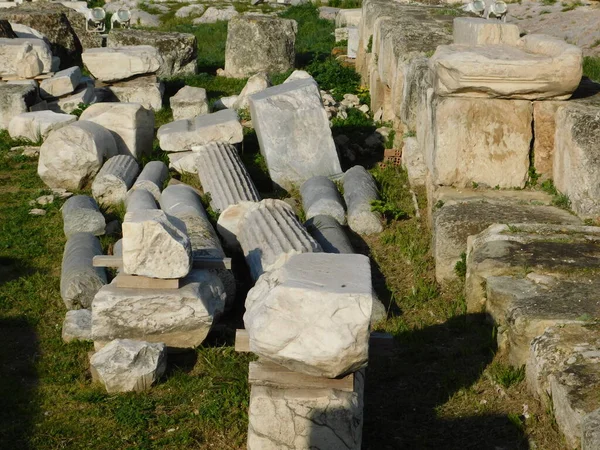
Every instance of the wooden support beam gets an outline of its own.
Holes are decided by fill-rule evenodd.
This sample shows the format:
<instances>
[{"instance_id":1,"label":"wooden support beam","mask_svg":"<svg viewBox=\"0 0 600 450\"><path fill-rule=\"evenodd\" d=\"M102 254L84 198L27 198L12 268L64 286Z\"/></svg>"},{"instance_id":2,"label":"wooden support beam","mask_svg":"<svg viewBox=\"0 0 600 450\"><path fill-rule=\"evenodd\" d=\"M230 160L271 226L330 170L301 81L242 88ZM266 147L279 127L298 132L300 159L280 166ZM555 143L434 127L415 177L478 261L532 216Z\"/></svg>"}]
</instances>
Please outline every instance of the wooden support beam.
<instances>
[{"instance_id":1,"label":"wooden support beam","mask_svg":"<svg viewBox=\"0 0 600 450\"><path fill-rule=\"evenodd\" d=\"M108 255L97 255L93 257L93 267L113 267L120 268L122 265L122 258L118 256Z\"/></svg>"},{"instance_id":2,"label":"wooden support beam","mask_svg":"<svg viewBox=\"0 0 600 450\"><path fill-rule=\"evenodd\" d=\"M337 378L333 379L314 376L292 371L284 367L268 361L255 361L249 363L249 373L248 380L251 385L257 385L278 388L301 389L333 389L350 392L354 391L354 374L350 374L342 378Z\"/></svg>"},{"instance_id":3,"label":"wooden support beam","mask_svg":"<svg viewBox=\"0 0 600 450\"><path fill-rule=\"evenodd\" d=\"M220 258L198 257L193 259L193 268L198 269L231 269L231 258ZM114 267L118 268L122 267L122 258L118 256L108 255L98 255L93 258L93 267Z\"/></svg>"},{"instance_id":4,"label":"wooden support beam","mask_svg":"<svg viewBox=\"0 0 600 450\"><path fill-rule=\"evenodd\" d=\"M119 273L115 279L116 286L119 288L154 289L178 289L180 285L180 279L159 279L146 277L144 276L130 275Z\"/></svg>"}]
</instances>

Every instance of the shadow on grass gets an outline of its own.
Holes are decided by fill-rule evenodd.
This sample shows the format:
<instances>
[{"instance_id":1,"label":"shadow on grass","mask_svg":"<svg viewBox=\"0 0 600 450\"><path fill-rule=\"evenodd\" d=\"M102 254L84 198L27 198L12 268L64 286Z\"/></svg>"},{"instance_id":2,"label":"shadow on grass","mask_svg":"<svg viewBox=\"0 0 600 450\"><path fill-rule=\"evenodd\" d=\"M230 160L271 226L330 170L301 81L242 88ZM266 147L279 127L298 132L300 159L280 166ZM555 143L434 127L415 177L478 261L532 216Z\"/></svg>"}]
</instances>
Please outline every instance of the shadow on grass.
<instances>
[{"instance_id":1,"label":"shadow on grass","mask_svg":"<svg viewBox=\"0 0 600 450\"><path fill-rule=\"evenodd\" d=\"M17 317L0 319L0 397L2 405L0 409L0 448L26 450L32 448L29 442L29 438L32 434L35 419L39 412L39 407L36 400L36 394L38 383L38 378L35 366L36 359L39 355L39 347L37 335L26 319ZM15 420L16 416L20 420Z\"/></svg>"}]
</instances>

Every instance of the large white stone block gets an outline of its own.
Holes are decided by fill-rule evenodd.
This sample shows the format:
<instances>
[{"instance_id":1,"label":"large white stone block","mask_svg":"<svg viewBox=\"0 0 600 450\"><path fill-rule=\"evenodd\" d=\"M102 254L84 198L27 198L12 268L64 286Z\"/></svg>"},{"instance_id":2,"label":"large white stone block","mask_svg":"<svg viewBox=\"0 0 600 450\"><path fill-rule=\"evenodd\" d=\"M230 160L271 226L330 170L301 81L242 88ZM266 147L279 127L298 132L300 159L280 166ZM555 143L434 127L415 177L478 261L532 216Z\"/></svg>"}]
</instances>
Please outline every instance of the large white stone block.
<instances>
[{"instance_id":1,"label":"large white stone block","mask_svg":"<svg viewBox=\"0 0 600 450\"><path fill-rule=\"evenodd\" d=\"M115 48L92 48L88 49L82 53L82 58L85 65L93 76L97 79L108 82L122 80L138 75L149 74L155 73L160 68L161 62L160 56L156 48L146 45L138 46L126 46Z\"/></svg>"},{"instance_id":2,"label":"large white stone block","mask_svg":"<svg viewBox=\"0 0 600 450\"><path fill-rule=\"evenodd\" d=\"M332 378L359 370L366 365L368 358L369 327L373 300L373 292L369 259L365 255L345 254L309 253L291 256L283 266L263 275L248 293L244 318L245 327L248 332L251 351L288 369L313 375Z\"/></svg>"},{"instance_id":3,"label":"large white stone block","mask_svg":"<svg viewBox=\"0 0 600 450\"><path fill-rule=\"evenodd\" d=\"M77 117L73 115L56 113L51 111L37 111L31 112L23 113L13 117L9 124L8 129L9 133L12 138L24 138L34 142L46 139L51 132L55 130L77 121Z\"/></svg>"},{"instance_id":4,"label":"large white stone block","mask_svg":"<svg viewBox=\"0 0 600 450\"><path fill-rule=\"evenodd\" d=\"M57 72L50 78L42 80L40 84L40 94L43 98L58 97L73 93L76 89L80 82L82 75L80 68L76 66Z\"/></svg>"},{"instance_id":5,"label":"large white stone block","mask_svg":"<svg viewBox=\"0 0 600 450\"><path fill-rule=\"evenodd\" d=\"M341 174L341 168L329 125L327 114L322 104L318 85L311 79L303 79L272 87L251 96L249 100L252 119L258 138L261 152L265 158L273 182L283 187L289 187L294 184L299 184L314 176L321 175L328 176Z\"/></svg>"},{"instance_id":6,"label":"large white stone block","mask_svg":"<svg viewBox=\"0 0 600 450\"><path fill-rule=\"evenodd\" d=\"M170 104L173 114L173 120L192 119L197 116L210 113L210 110L205 89L191 86L183 86L175 95L170 98Z\"/></svg>"},{"instance_id":7,"label":"large white stone block","mask_svg":"<svg viewBox=\"0 0 600 450\"><path fill-rule=\"evenodd\" d=\"M39 100L36 86L29 84L18 84L2 83L0 86L0 128L4 129L8 129L10 122L12 118L22 113L28 112L30 107L34 105Z\"/></svg>"},{"instance_id":8,"label":"large white stone block","mask_svg":"<svg viewBox=\"0 0 600 450\"><path fill-rule=\"evenodd\" d=\"M24 53L32 53L41 63L43 71L30 76L35 76L43 72L50 72L52 63L52 54L50 48L46 42L41 39L31 38L0 38L0 75L16 75L19 70L19 65L24 62L19 60L25 56Z\"/></svg>"},{"instance_id":9,"label":"large white stone block","mask_svg":"<svg viewBox=\"0 0 600 450\"><path fill-rule=\"evenodd\" d=\"M516 46L520 37L519 27L514 24L510 24L495 20L487 20L482 18L468 17L456 17L453 23L453 36L454 44L470 46L483 45L491 45L504 44Z\"/></svg>"}]
</instances>

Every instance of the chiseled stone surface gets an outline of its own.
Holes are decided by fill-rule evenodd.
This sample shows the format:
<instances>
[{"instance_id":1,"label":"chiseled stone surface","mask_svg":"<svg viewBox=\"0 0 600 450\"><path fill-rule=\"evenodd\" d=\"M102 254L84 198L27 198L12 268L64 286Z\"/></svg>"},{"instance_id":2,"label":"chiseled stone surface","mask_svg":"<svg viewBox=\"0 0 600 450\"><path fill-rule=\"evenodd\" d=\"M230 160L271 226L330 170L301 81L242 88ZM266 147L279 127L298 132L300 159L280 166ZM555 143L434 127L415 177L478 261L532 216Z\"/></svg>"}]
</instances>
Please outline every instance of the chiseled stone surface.
<instances>
[{"instance_id":1,"label":"chiseled stone surface","mask_svg":"<svg viewBox=\"0 0 600 450\"><path fill-rule=\"evenodd\" d=\"M94 197L99 204L110 205L117 205L125 201L129 188L132 186L139 171L139 167L136 161L132 156L124 155L116 155L108 160L102 167L96 176L92 184L92 193Z\"/></svg>"},{"instance_id":2,"label":"chiseled stone surface","mask_svg":"<svg viewBox=\"0 0 600 450\"><path fill-rule=\"evenodd\" d=\"M76 190L80 189L93 178L100 169L105 159L117 155L117 148L115 140L111 133L100 125L86 121L78 121L52 132L41 147L38 165L38 174L44 183L52 188L64 188L70 190Z\"/></svg>"},{"instance_id":3,"label":"chiseled stone surface","mask_svg":"<svg viewBox=\"0 0 600 450\"><path fill-rule=\"evenodd\" d=\"M210 111L205 89L191 86L184 86L173 96L169 100L171 108L173 112L173 120L192 119L197 116L210 113Z\"/></svg>"},{"instance_id":4,"label":"chiseled stone surface","mask_svg":"<svg viewBox=\"0 0 600 450\"><path fill-rule=\"evenodd\" d=\"M41 39L29 38L0 38L0 75L16 75L19 69L19 65L25 63L19 59L23 59L24 53L28 53L37 58L41 64L41 71L29 76L33 77L43 72L51 72L52 54L49 45Z\"/></svg>"},{"instance_id":5,"label":"chiseled stone surface","mask_svg":"<svg viewBox=\"0 0 600 450\"><path fill-rule=\"evenodd\" d=\"M453 23L453 36L454 44L470 46L506 44L512 46L516 46L520 37L519 27L514 24L505 23L497 20L487 20L482 18L468 17L456 17Z\"/></svg>"},{"instance_id":6,"label":"chiseled stone surface","mask_svg":"<svg viewBox=\"0 0 600 450\"><path fill-rule=\"evenodd\" d=\"M81 120L87 120L101 125L110 131L115 139L120 154L124 155L128 155L138 159L144 154L148 155L152 150L155 120L154 111L144 108L140 103L97 103L88 107L81 115Z\"/></svg>"},{"instance_id":7,"label":"chiseled stone surface","mask_svg":"<svg viewBox=\"0 0 600 450\"><path fill-rule=\"evenodd\" d=\"M318 85L311 79L302 79L269 88L251 96L249 100L252 119L258 138L261 153L264 157L271 177L274 183L283 187L301 183L314 176L321 175L328 176L341 174L341 168L325 110L322 104Z\"/></svg>"},{"instance_id":8,"label":"chiseled stone surface","mask_svg":"<svg viewBox=\"0 0 600 450\"><path fill-rule=\"evenodd\" d=\"M204 145L213 142L223 142L233 144L242 142L243 138L243 129L236 111L227 109L210 114L204 114L191 119L186 119L178 120L164 125L160 127L157 134L160 144L161 149L170 152L188 151L194 146Z\"/></svg>"},{"instance_id":9,"label":"chiseled stone surface","mask_svg":"<svg viewBox=\"0 0 600 450\"><path fill-rule=\"evenodd\" d=\"M79 84L82 76L80 68L76 66L55 73L51 78L44 79L40 83L40 94L42 98L54 97L58 97L73 93Z\"/></svg>"},{"instance_id":10,"label":"chiseled stone surface","mask_svg":"<svg viewBox=\"0 0 600 450\"><path fill-rule=\"evenodd\" d=\"M146 290L117 288L114 284L104 286L95 297L92 306L92 337L98 350L112 340L119 338L138 339L150 342L163 342L170 348L178 349L195 348L203 342L215 321L219 318L223 311L225 302L225 295L222 283L216 275L207 270L194 270L182 281L179 289L159 290L160 289Z\"/></svg>"},{"instance_id":11,"label":"chiseled stone surface","mask_svg":"<svg viewBox=\"0 0 600 450\"><path fill-rule=\"evenodd\" d=\"M306 253L291 256L282 266L261 276L247 295L245 306L244 323L249 335L249 344L252 352L291 370L311 375L331 378L357 371L365 366L368 360L368 345L373 296L369 258L363 255L349 254L340 255L320 253Z\"/></svg>"},{"instance_id":12,"label":"chiseled stone surface","mask_svg":"<svg viewBox=\"0 0 600 450\"><path fill-rule=\"evenodd\" d=\"M126 213L123 225L123 269L126 274L139 275L156 278L183 278L190 272L192 265L191 245L185 225L182 221L159 210L139 210Z\"/></svg>"},{"instance_id":13,"label":"chiseled stone surface","mask_svg":"<svg viewBox=\"0 0 600 450\"><path fill-rule=\"evenodd\" d=\"M233 145L220 142L215 142L199 147L194 147L193 151L197 154L196 164L199 178L205 193L210 193L210 203L213 210L220 212L233 205L243 201L250 201L255 202L260 201L260 197L249 174L240 158L237 150Z\"/></svg>"},{"instance_id":14,"label":"chiseled stone surface","mask_svg":"<svg viewBox=\"0 0 600 450\"><path fill-rule=\"evenodd\" d=\"M99 239L91 233L77 233L70 236L65 245L62 262L60 286L61 296L68 309L89 308L94 297L101 287L107 283L105 268L93 267L92 262L94 256L102 254L102 248Z\"/></svg>"},{"instance_id":15,"label":"chiseled stone surface","mask_svg":"<svg viewBox=\"0 0 600 450\"><path fill-rule=\"evenodd\" d=\"M157 72L160 67L161 63L160 55L154 47L147 45L141 45L137 46L124 46L116 48L93 48L85 50L82 54L82 58L85 65L89 71L96 79L107 82L123 80L137 75L150 74Z\"/></svg>"},{"instance_id":16,"label":"chiseled stone surface","mask_svg":"<svg viewBox=\"0 0 600 450\"><path fill-rule=\"evenodd\" d=\"M560 39L544 35L525 35L514 45L501 44L476 46L462 45L440 45L430 60L430 66L434 74L434 86L436 94L457 96L522 99L534 100L539 99L550 99L565 100L569 98L581 81L583 56L581 49Z\"/></svg>"},{"instance_id":17,"label":"chiseled stone surface","mask_svg":"<svg viewBox=\"0 0 600 450\"><path fill-rule=\"evenodd\" d=\"M258 203L245 202L242 207L246 211L237 228L237 236L253 278L257 280L259 276L275 267L281 260L292 254L311 252L320 252L321 248L300 223L289 205L281 200L266 199Z\"/></svg>"},{"instance_id":18,"label":"chiseled stone surface","mask_svg":"<svg viewBox=\"0 0 600 450\"><path fill-rule=\"evenodd\" d=\"M86 341L91 341L91 309L80 309L78 310L73 310L67 311L62 327L62 338L64 342L69 342L77 340Z\"/></svg>"},{"instance_id":19,"label":"chiseled stone surface","mask_svg":"<svg viewBox=\"0 0 600 450\"><path fill-rule=\"evenodd\" d=\"M368 235L378 233L382 231L381 216L377 213L371 211L371 203L379 198L377 187L374 178L361 166L355 166L345 172L343 179L344 198L347 208L347 218L349 227L357 233Z\"/></svg>"},{"instance_id":20,"label":"chiseled stone surface","mask_svg":"<svg viewBox=\"0 0 600 450\"><path fill-rule=\"evenodd\" d=\"M293 68L295 57L295 42L298 25L296 21L263 15L250 14L232 17L228 25L225 55L225 69L226 76L236 78L246 78L259 72L276 73L283 73Z\"/></svg>"},{"instance_id":21,"label":"chiseled stone surface","mask_svg":"<svg viewBox=\"0 0 600 450\"><path fill-rule=\"evenodd\" d=\"M75 195L68 199L61 208L62 212L64 233L67 238L76 233L90 233L97 236L105 234L106 222L104 216L99 210L98 206L95 200L91 197L83 195Z\"/></svg>"},{"instance_id":22,"label":"chiseled stone surface","mask_svg":"<svg viewBox=\"0 0 600 450\"><path fill-rule=\"evenodd\" d=\"M301 185L300 190L303 206L307 219L320 215L327 215L333 217L342 225L346 224L345 208L341 197L335 184L329 178L322 176L317 176L309 179Z\"/></svg>"},{"instance_id":23,"label":"chiseled stone surface","mask_svg":"<svg viewBox=\"0 0 600 450\"><path fill-rule=\"evenodd\" d=\"M164 184L169 175L167 166L161 161L151 161L146 163L143 169L131 189L133 190L140 189L144 189L150 192L158 202L160 198L161 192Z\"/></svg>"},{"instance_id":24,"label":"chiseled stone surface","mask_svg":"<svg viewBox=\"0 0 600 450\"><path fill-rule=\"evenodd\" d=\"M35 112L27 112L17 115L11 119L8 128L9 133L12 138L24 138L34 142L46 139L51 132L62 127L77 121L77 116L66 114L60 114L50 111L37 111Z\"/></svg>"},{"instance_id":25,"label":"chiseled stone surface","mask_svg":"<svg viewBox=\"0 0 600 450\"><path fill-rule=\"evenodd\" d=\"M166 369L167 363L167 353L164 343L152 343L127 339L116 339L91 356L90 361L91 370L95 378L104 385L108 393L114 393L135 391L139 392L148 390L162 375Z\"/></svg>"},{"instance_id":26,"label":"chiseled stone surface","mask_svg":"<svg viewBox=\"0 0 600 450\"><path fill-rule=\"evenodd\" d=\"M337 450L341 449L356 450L361 449L363 417L364 374L361 370L355 374L355 392L348 392L329 389L315 390L281 389L258 385L251 386L249 410L248 450L280 450L284 448L292 450L304 450L310 448L322 450Z\"/></svg>"},{"instance_id":27,"label":"chiseled stone surface","mask_svg":"<svg viewBox=\"0 0 600 450\"><path fill-rule=\"evenodd\" d=\"M600 389L600 326L592 322L588 324L569 324L549 328L540 336L534 339L531 346L526 370L528 386L543 402L551 401L553 411L558 427L565 437L570 448L582 448L588 450L598 448L599 441L598 415L600 411L600 398L597 394Z\"/></svg>"},{"instance_id":28,"label":"chiseled stone surface","mask_svg":"<svg viewBox=\"0 0 600 450\"><path fill-rule=\"evenodd\" d=\"M0 128L4 129L8 129L11 119L18 115L29 111L29 107L33 106L38 100L37 88L30 84L18 84L2 83L0 86Z\"/></svg>"}]
</instances>

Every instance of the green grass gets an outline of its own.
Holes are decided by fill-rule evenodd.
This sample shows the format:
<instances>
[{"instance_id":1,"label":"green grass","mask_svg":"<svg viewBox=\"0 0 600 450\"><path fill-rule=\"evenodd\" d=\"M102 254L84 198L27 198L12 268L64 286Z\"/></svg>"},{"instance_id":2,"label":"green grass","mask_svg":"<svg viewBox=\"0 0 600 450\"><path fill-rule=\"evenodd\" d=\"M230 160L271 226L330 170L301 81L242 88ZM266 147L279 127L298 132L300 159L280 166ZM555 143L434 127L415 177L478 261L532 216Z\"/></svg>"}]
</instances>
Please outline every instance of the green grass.
<instances>
[{"instance_id":1,"label":"green grass","mask_svg":"<svg viewBox=\"0 0 600 450\"><path fill-rule=\"evenodd\" d=\"M580 1L578 0L573 2L567 3L563 2L562 4L563 8L560 10L563 12L565 12L573 10L580 6L583 6L583 3Z\"/></svg>"},{"instance_id":2,"label":"green grass","mask_svg":"<svg viewBox=\"0 0 600 450\"><path fill-rule=\"evenodd\" d=\"M556 4L557 0L541 0L541 4L545 6L550 6Z\"/></svg>"},{"instance_id":3,"label":"green grass","mask_svg":"<svg viewBox=\"0 0 600 450\"><path fill-rule=\"evenodd\" d=\"M583 66L583 75L586 76L595 81L600 82L600 57L592 57L588 56L584 57Z\"/></svg>"},{"instance_id":4,"label":"green grass","mask_svg":"<svg viewBox=\"0 0 600 450\"><path fill-rule=\"evenodd\" d=\"M570 210L571 203L567 195L559 192L556 188L551 180L545 180L540 186L543 191L553 196L552 203L556 206L563 209Z\"/></svg>"},{"instance_id":5,"label":"green grass","mask_svg":"<svg viewBox=\"0 0 600 450\"><path fill-rule=\"evenodd\" d=\"M488 370L489 375L494 382L505 388L509 388L525 380L525 365L517 368L496 361L495 363L491 364Z\"/></svg>"}]
</instances>

